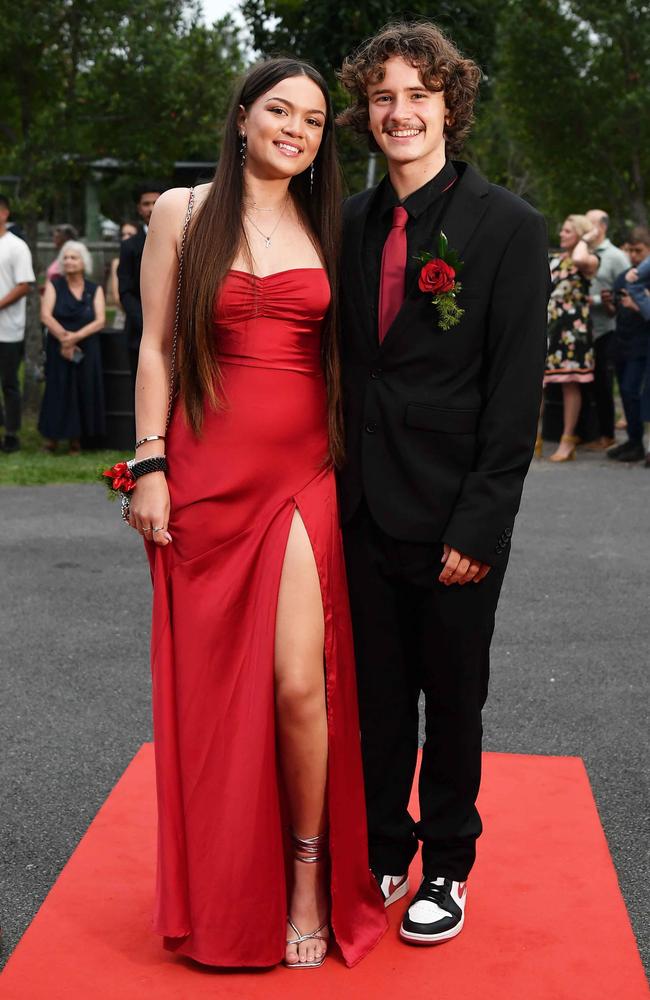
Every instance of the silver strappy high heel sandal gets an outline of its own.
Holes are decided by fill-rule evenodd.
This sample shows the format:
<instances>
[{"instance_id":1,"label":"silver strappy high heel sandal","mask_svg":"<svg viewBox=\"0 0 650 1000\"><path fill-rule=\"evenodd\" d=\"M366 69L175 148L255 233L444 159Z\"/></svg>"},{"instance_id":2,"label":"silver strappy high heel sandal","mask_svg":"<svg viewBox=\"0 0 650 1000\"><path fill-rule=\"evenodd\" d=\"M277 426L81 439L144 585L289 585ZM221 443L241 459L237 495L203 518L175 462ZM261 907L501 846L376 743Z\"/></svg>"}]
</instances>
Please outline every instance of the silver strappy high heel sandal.
<instances>
[{"instance_id":1,"label":"silver strappy high heel sandal","mask_svg":"<svg viewBox=\"0 0 650 1000\"><path fill-rule=\"evenodd\" d=\"M321 850L327 842L327 833L325 832L311 838L299 838L292 830L291 835L294 848L294 858L298 861L311 864L323 860L323 854ZM321 932L329 925L327 920L314 931L304 934L300 932L288 915L287 922L297 937L286 940L286 945L297 945L309 940L320 940L328 944L330 939L322 936ZM327 952L325 952L320 959L310 962L285 963L287 968L304 969L320 967L324 962Z\"/></svg>"}]
</instances>

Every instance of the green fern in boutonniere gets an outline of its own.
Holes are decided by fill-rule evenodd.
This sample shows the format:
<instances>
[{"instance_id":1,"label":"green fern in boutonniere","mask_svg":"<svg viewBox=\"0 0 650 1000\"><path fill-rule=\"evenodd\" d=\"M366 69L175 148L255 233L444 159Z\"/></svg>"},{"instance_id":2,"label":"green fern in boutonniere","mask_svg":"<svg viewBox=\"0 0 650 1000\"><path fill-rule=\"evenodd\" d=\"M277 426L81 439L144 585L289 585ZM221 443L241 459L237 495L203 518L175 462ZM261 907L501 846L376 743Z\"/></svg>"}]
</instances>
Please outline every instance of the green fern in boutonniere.
<instances>
[{"instance_id":1,"label":"green fern in boutonniere","mask_svg":"<svg viewBox=\"0 0 650 1000\"><path fill-rule=\"evenodd\" d=\"M439 239L437 258L428 251L422 251L415 258L423 264L419 277L418 284L421 291L432 294L432 302L436 307L438 314L438 322L441 329L446 331L457 325L464 314L464 310L457 304L457 297L462 287L457 277L463 265L456 251L450 248L445 234L441 231Z\"/></svg>"}]
</instances>

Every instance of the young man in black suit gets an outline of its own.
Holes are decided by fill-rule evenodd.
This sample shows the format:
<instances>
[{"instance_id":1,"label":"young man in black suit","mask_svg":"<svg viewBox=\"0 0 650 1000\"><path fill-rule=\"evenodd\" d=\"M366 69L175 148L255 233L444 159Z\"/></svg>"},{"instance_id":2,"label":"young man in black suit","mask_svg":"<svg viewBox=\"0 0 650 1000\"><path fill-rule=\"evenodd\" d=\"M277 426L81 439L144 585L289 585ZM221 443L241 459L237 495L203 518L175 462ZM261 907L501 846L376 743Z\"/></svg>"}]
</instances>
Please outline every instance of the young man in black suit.
<instances>
[{"instance_id":1,"label":"young man in black suit","mask_svg":"<svg viewBox=\"0 0 650 1000\"><path fill-rule=\"evenodd\" d=\"M421 840L424 880L405 912L400 935L409 942L431 944L454 937L463 927L467 877L475 859L475 842L483 827L475 804L481 771L482 708L487 695L490 643L517 510L536 435L546 343L546 307L550 285L545 220L526 203L486 181L466 163L453 160L469 130L480 73L433 24L390 25L344 62L341 78L353 101L338 121L370 136L371 146L385 154L389 173L377 187L350 198L345 204L341 296L342 363L348 456L339 481L354 629L372 867L388 905L408 893L407 871ZM419 782L420 821L415 823L407 810L418 751L418 700L422 690L426 699L426 735Z\"/></svg>"},{"instance_id":2,"label":"young man in black suit","mask_svg":"<svg viewBox=\"0 0 650 1000\"><path fill-rule=\"evenodd\" d=\"M136 192L136 208L143 225L136 235L122 242L117 274L120 301L126 316L125 329L128 343L131 372L134 384L137 370L140 343L142 335L142 308L140 290L140 272L143 250L149 223L155 202L164 190L164 186L156 182L144 182Z\"/></svg>"}]
</instances>

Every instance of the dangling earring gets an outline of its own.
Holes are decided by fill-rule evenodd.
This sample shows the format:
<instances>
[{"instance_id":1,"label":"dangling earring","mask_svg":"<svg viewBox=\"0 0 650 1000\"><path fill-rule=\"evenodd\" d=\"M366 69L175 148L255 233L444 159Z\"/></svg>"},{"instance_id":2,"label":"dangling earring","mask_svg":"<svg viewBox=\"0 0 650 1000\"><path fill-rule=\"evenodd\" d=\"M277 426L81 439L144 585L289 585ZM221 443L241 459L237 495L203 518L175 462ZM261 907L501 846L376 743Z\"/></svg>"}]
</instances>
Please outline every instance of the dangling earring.
<instances>
[{"instance_id":1,"label":"dangling earring","mask_svg":"<svg viewBox=\"0 0 650 1000\"><path fill-rule=\"evenodd\" d=\"M314 178L315 172L315 167L313 162L312 162L310 170L310 195L314 194L313 193Z\"/></svg>"},{"instance_id":2,"label":"dangling earring","mask_svg":"<svg viewBox=\"0 0 650 1000\"><path fill-rule=\"evenodd\" d=\"M239 148L240 156L240 164L243 169L246 160L247 150L247 138L246 133L240 133L240 144Z\"/></svg>"}]
</instances>

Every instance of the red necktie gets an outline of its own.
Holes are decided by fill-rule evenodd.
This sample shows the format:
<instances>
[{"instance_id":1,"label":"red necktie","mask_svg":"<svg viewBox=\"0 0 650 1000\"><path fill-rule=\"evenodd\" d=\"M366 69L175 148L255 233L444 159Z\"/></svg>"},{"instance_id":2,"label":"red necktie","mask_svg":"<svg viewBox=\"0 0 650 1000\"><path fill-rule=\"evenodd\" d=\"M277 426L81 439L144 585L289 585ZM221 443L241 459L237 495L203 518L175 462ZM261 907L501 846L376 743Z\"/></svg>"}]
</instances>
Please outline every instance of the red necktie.
<instances>
[{"instance_id":1,"label":"red necktie","mask_svg":"<svg viewBox=\"0 0 650 1000\"><path fill-rule=\"evenodd\" d=\"M379 342L382 343L404 300L404 293L407 247L406 224L408 220L408 212L401 206L394 207L392 226L384 245L382 256L379 299Z\"/></svg>"}]
</instances>

